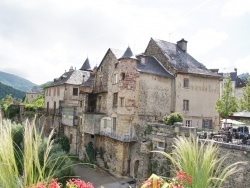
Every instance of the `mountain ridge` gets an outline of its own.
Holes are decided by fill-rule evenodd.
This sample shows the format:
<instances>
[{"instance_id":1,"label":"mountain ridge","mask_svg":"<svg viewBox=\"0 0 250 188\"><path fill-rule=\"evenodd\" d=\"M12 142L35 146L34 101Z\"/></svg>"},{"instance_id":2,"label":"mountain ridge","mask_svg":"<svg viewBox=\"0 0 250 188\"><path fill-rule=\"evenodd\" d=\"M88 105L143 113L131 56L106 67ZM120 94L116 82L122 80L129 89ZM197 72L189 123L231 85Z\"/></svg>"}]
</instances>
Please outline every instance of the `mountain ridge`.
<instances>
[{"instance_id":1,"label":"mountain ridge","mask_svg":"<svg viewBox=\"0 0 250 188\"><path fill-rule=\"evenodd\" d=\"M19 76L13 74L0 71L0 82L5 85L8 86L13 87L15 89L25 92L30 90L33 86L37 86L37 84L35 84L28 80Z\"/></svg>"},{"instance_id":2,"label":"mountain ridge","mask_svg":"<svg viewBox=\"0 0 250 188\"><path fill-rule=\"evenodd\" d=\"M0 82L0 100L6 96L6 95L10 95L15 98L20 99L21 99L25 96L25 92L15 89L12 87L4 84Z\"/></svg>"}]
</instances>

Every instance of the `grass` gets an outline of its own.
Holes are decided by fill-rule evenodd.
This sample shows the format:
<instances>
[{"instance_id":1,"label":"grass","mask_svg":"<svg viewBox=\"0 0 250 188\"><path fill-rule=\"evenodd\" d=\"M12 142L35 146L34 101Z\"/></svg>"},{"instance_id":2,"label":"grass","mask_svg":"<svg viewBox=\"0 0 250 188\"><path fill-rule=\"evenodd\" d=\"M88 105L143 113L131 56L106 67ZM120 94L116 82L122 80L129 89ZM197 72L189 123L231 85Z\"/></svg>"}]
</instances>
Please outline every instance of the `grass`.
<instances>
[{"instance_id":1,"label":"grass","mask_svg":"<svg viewBox=\"0 0 250 188\"><path fill-rule=\"evenodd\" d=\"M16 125L9 120L5 120L0 117L0 179L0 188L23 188L33 184L37 184L39 182L43 182L48 183L55 175L63 162L64 162L65 156L55 158L50 155L53 144L52 135L53 137L53 130L47 139L44 139L42 131L38 132L35 126L35 119L31 123L27 121L24 127L23 134L24 138L20 148L13 140L12 126ZM43 157L39 157L40 154Z\"/></svg>"},{"instance_id":2,"label":"grass","mask_svg":"<svg viewBox=\"0 0 250 188\"><path fill-rule=\"evenodd\" d=\"M192 182L187 187L194 188L221 187L223 182L230 176L239 171L238 165L245 163L243 162L239 162L231 164L227 166L224 166L226 161L227 157L226 155L221 157L218 156L218 146L211 142L198 142L198 139L193 137L185 138L187 137L179 137L174 140L173 150L171 154L161 151L152 151L162 154L172 161L173 167L175 171L180 170L185 171L187 174L192 176Z\"/></svg>"}]
</instances>

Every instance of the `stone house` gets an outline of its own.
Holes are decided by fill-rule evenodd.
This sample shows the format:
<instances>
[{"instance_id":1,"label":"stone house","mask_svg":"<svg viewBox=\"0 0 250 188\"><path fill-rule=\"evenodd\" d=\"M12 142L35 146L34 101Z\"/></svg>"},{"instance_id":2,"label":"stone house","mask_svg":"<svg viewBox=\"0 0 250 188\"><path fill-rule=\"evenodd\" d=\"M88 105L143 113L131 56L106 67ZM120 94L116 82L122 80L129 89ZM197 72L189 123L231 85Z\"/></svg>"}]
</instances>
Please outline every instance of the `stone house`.
<instances>
[{"instance_id":1,"label":"stone house","mask_svg":"<svg viewBox=\"0 0 250 188\"><path fill-rule=\"evenodd\" d=\"M34 86L33 88L26 92L25 97L25 101L30 102L28 103L32 103L34 99L38 98L37 97L42 95L42 89L37 86Z\"/></svg>"},{"instance_id":2,"label":"stone house","mask_svg":"<svg viewBox=\"0 0 250 188\"><path fill-rule=\"evenodd\" d=\"M237 68L233 68L235 69L229 69L219 70L217 69L219 75L223 76L222 77L220 84L220 92L222 96L223 86L224 82L226 78L230 76L232 84L232 88L234 88L234 95L237 99L241 98L243 94L243 90L242 88L246 86L247 82L247 81L240 78L237 74Z\"/></svg>"},{"instance_id":3,"label":"stone house","mask_svg":"<svg viewBox=\"0 0 250 188\"><path fill-rule=\"evenodd\" d=\"M135 177L147 177L150 172L150 154L145 154L140 152L140 141L143 139L147 121L157 121L162 119L165 114L169 114L173 109L172 97L173 93L174 77L155 57L142 54L135 56L129 47L125 52L113 49L109 49L105 55L98 68L93 72L94 76L93 81L93 93L83 93L81 98L83 106L81 125L84 133L82 135L82 151L79 155L82 157L86 156L84 148L91 140L96 150L105 152L102 158L99 154L97 158L101 157L103 165L114 173L122 175L129 175ZM144 160L146 164L141 164Z\"/></svg>"},{"instance_id":4,"label":"stone house","mask_svg":"<svg viewBox=\"0 0 250 188\"><path fill-rule=\"evenodd\" d=\"M181 113L184 119L184 125L191 127L198 127L199 129L208 128L210 129L215 128L219 125L219 114L215 110L215 104L220 95L220 75L208 69L202 64L195 60L191 55L187 53L187 42L183 39L177 42L176 44L161 40L151 38L151 39L145 51L145 54L154 56L156 58L162 63L164 67L174 75L175 79L173 86L173 90L174 94L172 99L173 101L173 107L172 111Z\"/></svg>"},{"instance_id":5,"label":"stone house","mask_svg":"<svg viewBox=\"0 0 250 188\"><path fill-rule=\"evenodd\" d=\"M69 138L71 146L70 152L73 154L78 154L78 144L79 146L78 139L79 135L78 126L78 115L79 97L79 93L81 85L88 81L92 74L88 57L79 70L74 69L72 67L58 78L55 78L51 84L45 88L45 105L47 116L46 121L46 125L49 127L54 128L58 131L62 132Z\"/></svg>"}]
</instances>

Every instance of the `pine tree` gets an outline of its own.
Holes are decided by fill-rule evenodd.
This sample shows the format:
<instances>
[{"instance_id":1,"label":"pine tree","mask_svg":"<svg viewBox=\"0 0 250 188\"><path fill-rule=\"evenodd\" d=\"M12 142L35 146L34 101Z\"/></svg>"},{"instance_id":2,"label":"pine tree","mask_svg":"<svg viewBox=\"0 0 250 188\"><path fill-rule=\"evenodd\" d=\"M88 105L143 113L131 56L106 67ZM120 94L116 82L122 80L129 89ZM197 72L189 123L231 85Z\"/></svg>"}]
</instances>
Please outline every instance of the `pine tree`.
<instances>
[{"instance_id":1,"label":"pine tree","mask_svg":"<svg viewBox=\"0 0 250 188\"><path fill-rule=\"evenodd\" d=\"M222 93L222 94L221 98L217 100L216 105L215 107L216 111L220 113L221 117L227 119L229 115L236 111L237 110L237 106L236 99L234 96L234 90L232 86L232 82L230 77L229 77L225 79L224 82Z\"/></svg>"}]
</instances>

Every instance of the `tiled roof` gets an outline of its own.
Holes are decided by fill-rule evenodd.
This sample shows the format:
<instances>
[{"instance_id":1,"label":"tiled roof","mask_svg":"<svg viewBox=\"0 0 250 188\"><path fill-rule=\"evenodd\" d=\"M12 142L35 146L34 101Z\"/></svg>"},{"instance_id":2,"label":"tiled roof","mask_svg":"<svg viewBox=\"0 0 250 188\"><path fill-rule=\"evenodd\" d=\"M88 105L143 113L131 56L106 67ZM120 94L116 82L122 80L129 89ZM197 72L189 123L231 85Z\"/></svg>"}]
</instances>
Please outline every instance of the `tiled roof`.
<instances>
[{"instance_id":1,"label":"tiled roof","mask_svg":"<svg viewBox=\"0 0 250 188\"><path fill-rule=\"evenodd\" d=\"M151 56L140 55L136 56L138 60L136 66L137 71L142 72L153 74L166 77L174 78L174 76L166 70L163 66L156 58L152 56ZM145 62L142 61L142 58L145 58Z\"/></svg>"},{"instance_id":2,"label":"tiled roof","mask_svg":"<svg viewBox=\"0 0 250 188\"><path fill-rule=\"evenodd\" d=\"M213 72L208 69L202 64L200 63L196 60L190 55L186 52L185 52L178 47L177 44L171 43L166 41L155 39L153 39L162 51L165 56L175 69L180 72L190 73L207 75L220 77L217 73Z\"/></svg>"},{"instance_id":3,"label":"tiled roof","mask_svg":"<svg viewBox=\"0 0 250 188\"><path fill-rule=\"evenodd\" d=\"M133 53L129 46L128 47L124 53L122 57L120 57L120 59L127 58L136 59L136 58Z\"/></svg>"},{"instance_id":4,"label":"tiled roof","mask_svg":"<svg viewBox=\"0 0 250 188\"><path fill-rule=\"evenodd\" d=\"M90 63L89 64L89 59L87 58L80 69L81 70L85 71L90 70L91 70Z\"/></svg>"},{"instance_id":5,"label":"tiled roof","mask_svg":"<svg viewBox=\"0 0 250 188\"><path fill-rule=\"evenodd\" d=\"M90 75L90 73L89 71L75 70L71 70L73 71L66 72L58 78L54 79L54 82L49 86L52 86L64 84L81 85L82 83L87 81Z\"/></svg>"}]
</instances>

